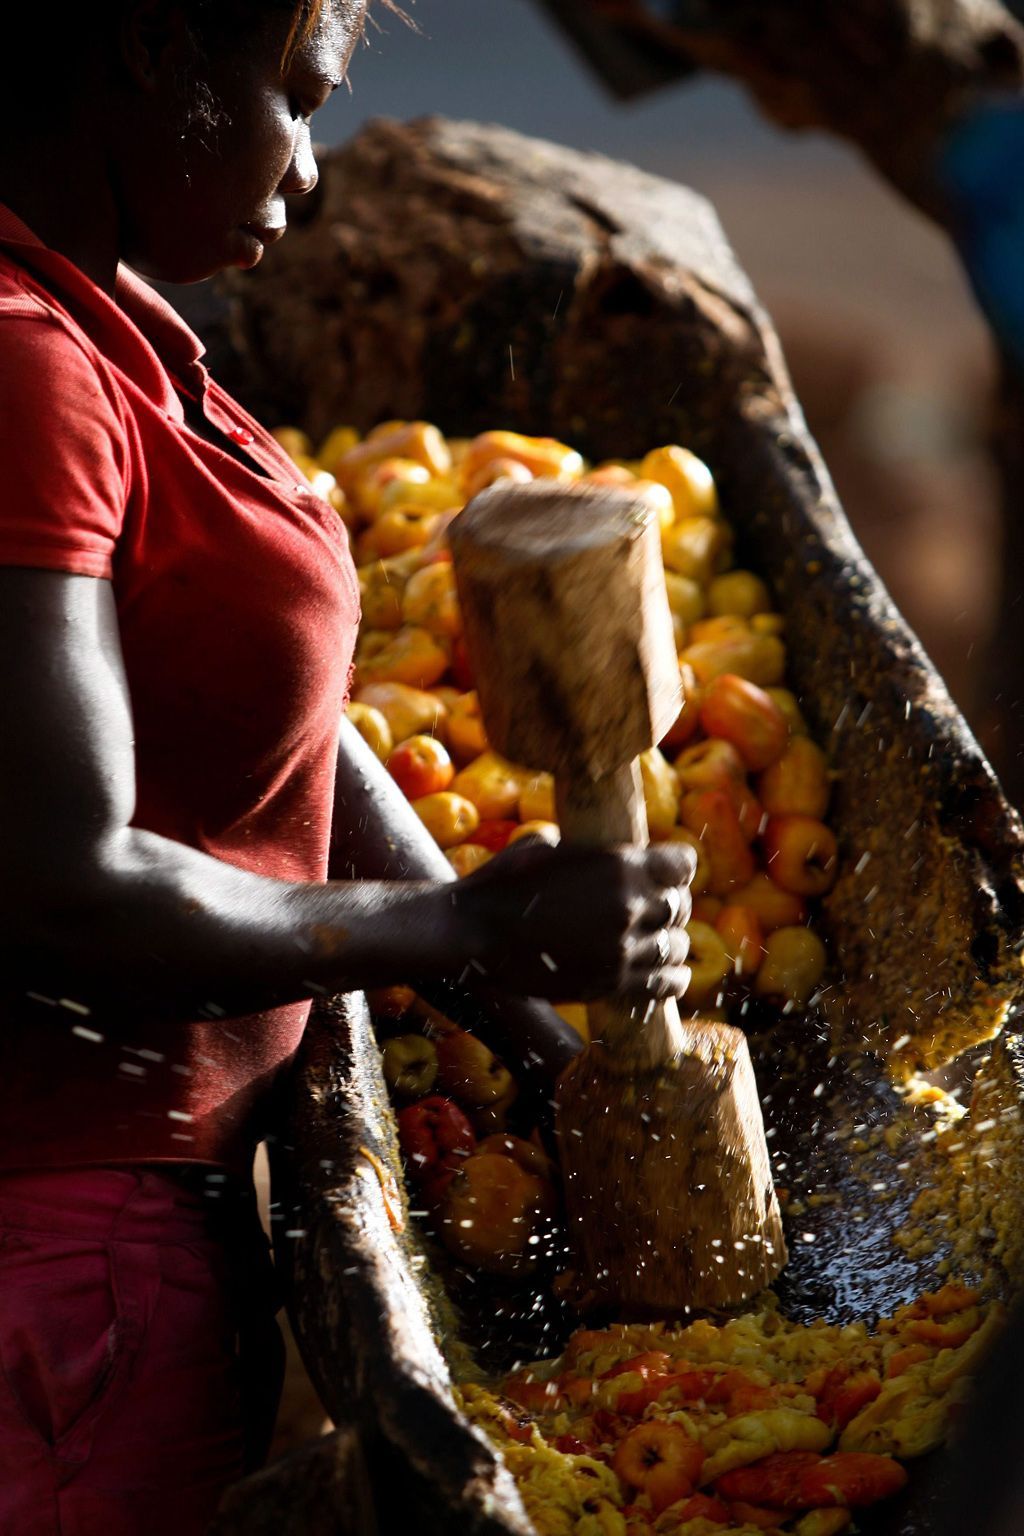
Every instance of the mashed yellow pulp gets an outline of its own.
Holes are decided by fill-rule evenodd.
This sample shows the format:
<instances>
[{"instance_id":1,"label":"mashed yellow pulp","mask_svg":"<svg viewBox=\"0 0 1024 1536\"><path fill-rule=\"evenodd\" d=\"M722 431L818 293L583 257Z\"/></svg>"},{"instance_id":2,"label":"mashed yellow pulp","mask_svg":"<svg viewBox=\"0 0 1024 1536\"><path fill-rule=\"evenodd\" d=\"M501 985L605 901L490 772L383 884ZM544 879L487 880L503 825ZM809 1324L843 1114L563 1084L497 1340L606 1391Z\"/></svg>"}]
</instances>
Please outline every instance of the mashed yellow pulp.
<instances>
[{"instance_id":1,"label":"mashed yellow pulp","mask_svg":"<svg viewBox=\"0 0 1024 1536\"><path fill-rule=\"evenodd\" d=\"M853 1525L851 1508L875 1500L864 1495L873 1468L892 1473L892 1461L916 1458L942 1443L969 1389L970 1378L1004 1318L1003 1307L951 1283L880 1321L873 1331L862 1323L797 1325L769 1308L718 1325L702 1320L685 1327L626 1325L575 1333L563 1355L514 1373L494 1390L469 1385L461 1390L465 1412L501 1449L538 1536L746 1536L765 1531L807 1536L836 1536ZM692 1490L661 1509L641 1481L629 1483L618 1474L624 1439L652 1423L680 1426L704 1455ZM836 1480L826 1508L780 1509L770 1504L775 1486L767 1474L761 1500L729 1498L729 1473L741 1468L772 1470L780 1453L803 1452L808 1465L835 1456ZM839 1475L857 1466L854 1484Z\"/></svg>"}]
</instances>

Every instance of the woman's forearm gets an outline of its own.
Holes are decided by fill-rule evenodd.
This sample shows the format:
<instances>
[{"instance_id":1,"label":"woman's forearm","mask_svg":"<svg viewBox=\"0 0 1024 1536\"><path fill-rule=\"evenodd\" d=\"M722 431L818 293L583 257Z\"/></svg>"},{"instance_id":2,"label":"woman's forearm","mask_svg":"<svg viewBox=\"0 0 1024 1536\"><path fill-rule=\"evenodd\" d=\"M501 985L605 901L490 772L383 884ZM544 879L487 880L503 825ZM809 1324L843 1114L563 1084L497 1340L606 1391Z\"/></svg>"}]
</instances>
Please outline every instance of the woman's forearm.
<instances>
[{"instance_id":1,"label":"woman's forearm","mask_svg":"<svg viewBox=\"0 0 1024 1536\"><path fill-rule=\"evenodd\" d=\"M344 719L339 746L330 870L333 877L448 882L455 880L453 869L389 774L353 726ZM426 1000L479 1034L490 1047L511 1062L517 1062L528 1083L534 1077L545 1092L583 1046L579 1036L548 1003L491 986L472 965L441 979L429 973L411 972L404 980L416 988Z\"/></svg>"},{"instance_id":2,"label":"woman's forearm","mask_svg":"<svg viewBox=\"0 0 1024 1536\"><path fill-rule=\"evenodd\" d=\"M314 994L392 984L412 973L435 977L462 970L472 957L472 922L454 920L451 900L438 884L371 881L295 884L261 877L154 834L131 828L110 839L102 854L85 867L62 871L59 883L22 892L18 910L5 914L4 977L24 992L66 996L92 1009L142 1009L171 1019L244 1014Z\"/></svg>"},{"instance_id":3,"label":"woman's forearm","mask_svg":"<svg viewBox=\"0 0 1024 1536\"><path fill-rule=\"evenodd\" d=\"M679 845L640 850L603 851L521 846L508 851L463 882L373 881L296 884L264 878L152 833L130 827L98 839L93 857L68 858L58 871L6 883L0 908L0 961L5 995L69 1001L107 1018L148 1016L172 1020L243 1015L312 995L413 981L417 986L478 978L482 1001L519 988L527 997L572 998L616 993L633 998L679 995L685 988L691 851ZM507 1038L519 1039L521 1061L554 1064L545 1047L546 1027L531 1044L502 1007Z\"/></svg>"},{"instance_id":4,"label":"woman's forearm","mask_svg":"<svg viewBox=\"0 0 1024 1536\"><path fill-rule=\"evenodd\" d=\"M342 720L338 752L329 869L331 879L410 880L450 882L456 879L452 867L382 763L348 719Z\"/></svg>"}]
</instances>

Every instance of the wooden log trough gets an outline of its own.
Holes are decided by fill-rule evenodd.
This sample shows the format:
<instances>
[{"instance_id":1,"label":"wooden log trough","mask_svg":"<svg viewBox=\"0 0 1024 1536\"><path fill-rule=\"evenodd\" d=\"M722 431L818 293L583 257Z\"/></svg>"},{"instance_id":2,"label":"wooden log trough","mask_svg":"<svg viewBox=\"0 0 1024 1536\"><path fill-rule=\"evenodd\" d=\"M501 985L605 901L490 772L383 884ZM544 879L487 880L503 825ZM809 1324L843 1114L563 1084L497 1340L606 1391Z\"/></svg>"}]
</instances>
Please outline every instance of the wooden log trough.
<instances>
[{"instance_id":1,"label":"wooden log trough","mask_svg":"<svg viewBox=\"0 0 1024 1536\"><path fill-rule=\"evenodd\" d=\"M743 562L769 578L786 621L790 684L837 773L833 816L843 867L822 918L834 965L822 1008L759 1036L755 1057L780 1182L829 1194L805 1215L778 1293L790 1315L844 1320L880 1314L934 1284L936 1256L914 1257L891 1241L915 1197L915 1176L878 1151L890 1187L886 1203L867 1206L847 1129L884 1129L902 1109L891 1079L938 1066L992 1038L1021 999L1024 930L1024 831L943 686L855 542L795 400L774 333L705 200L680 187L617 164L488 127L433 119L405 125L379 121L324 159L318 193L297 209L291 238L194 312L219 375L269 424L297 423L317 438L336 423L424 417L459 436L498 426L561 437L589 455L633 457L664 441L688 444L712 466ZM277 1531L366 1530L365 1467L381 1531L415 1520L420 1532L529 1533L532 1529L499 1457L457 1412L450 1385L522 1354L556 1351L572 1321L556 1309L523 1304L513 1337L494 1340L492 1293L463 1285L454 1304L410 1223L395 1231L371 1153L401 1179L395 1132L364 1003L353 996L318 1007L297 1072L290 1127L274 1150L298 1338L327 1412L357 1435L329 1436L317 1450L326 1524L298 1512L286 1469L259 1480L258 1507L278 1510ZM911 1534L933 1529L935 1467L864 1531ZM218 1531L247 1530L243 1484ZM356 1496L339 1495L357 1463Z\"/></svg>"}]
</instances>

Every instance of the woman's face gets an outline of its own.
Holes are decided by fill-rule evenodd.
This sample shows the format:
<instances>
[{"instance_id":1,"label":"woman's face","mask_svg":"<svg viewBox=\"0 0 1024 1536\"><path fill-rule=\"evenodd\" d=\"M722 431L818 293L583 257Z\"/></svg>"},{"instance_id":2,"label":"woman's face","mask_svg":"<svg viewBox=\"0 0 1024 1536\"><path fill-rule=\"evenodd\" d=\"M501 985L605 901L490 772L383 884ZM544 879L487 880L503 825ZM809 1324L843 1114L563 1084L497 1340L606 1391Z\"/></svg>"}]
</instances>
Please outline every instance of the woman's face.
<instances>
[{"instance_id":1,"label":"woman's face","mask_svg":"<svg viewBox=\"0 0 1024 1536\"><path fill-rule=\"evenodd\" d=\"M135 99L139 120L124 137L116 179L121 225L121 256L149 277L176 283L196 282L228 267L252 267L260 260L265 246L285 233L285 195L311 191L318 176L311 146L310 118L343 81L365 18L366 0L331 0L311 37L281 66L291 21L287 7L269 8L238 31L238 47L218 24L198 57L184 32L152 51L152 76Z\"/></svg>"}]
</instances>

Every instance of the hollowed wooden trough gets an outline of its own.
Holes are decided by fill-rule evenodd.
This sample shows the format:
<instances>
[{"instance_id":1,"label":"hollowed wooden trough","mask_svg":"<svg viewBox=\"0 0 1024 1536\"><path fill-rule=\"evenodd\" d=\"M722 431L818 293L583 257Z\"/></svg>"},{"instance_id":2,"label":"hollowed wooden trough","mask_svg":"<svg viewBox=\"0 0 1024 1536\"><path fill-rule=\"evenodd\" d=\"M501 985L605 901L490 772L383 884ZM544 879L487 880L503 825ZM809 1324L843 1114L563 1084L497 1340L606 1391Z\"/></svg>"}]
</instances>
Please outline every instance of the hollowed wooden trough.
<instances>
[{"instance_id":1,"label":"hollowed wooden trough","mask_svg":"<svg viewBox=\"0 0 1024 1536\"><path fill-rule=\"evenodd\" d=\"M703 198L616 163L477 125L435 121L374 124L324 161L320 188L287 241L200 316L218 370L267 422L302 424L316 437L341 420L366 428L385 417L426 417L457 436L499 426L560 436L594 457L633 457L662 442L685 442L709 461L739 539L740 559L770 579L786 619L791 685L838 774L832 819L840 838L843 870L823 916L835 963L828 1014L790 1022L758 1043L758 1074L785 1181L841 1196L801 1217L791 1263L778 1289L793 1315L843 1320L887 1311L934 1281L933 1259L911 1260L891 1243L915 1190L892 1159L891 1198L853 1221L864 1193L844 1142L830 1135L839 1120L879 1125L898 1111L889 1075L936 1067L993 1036L1020 998L1024 936L1024 832L949 696L854 540L790 387L775 335ZM295 1323L309 1368L336 1424L356 1426L382 1530L414 1520L419 1532L526 1533L531 1529L498 1457L454 1408L450 1378L504 1360L501 1343L480 1350L493 1306L464 1289L457 1314L414 1236L392 1232L366 1148L400 1171L393 1126L366 1011L358 997L320 1007L308 1032L280 1162L287 1189ZM864 1530L929 1531L936 1469L924 1467L905 1498ZM355 1442L334 1437L319 1452L336 1530L369 1528L337 1492ZM566 1318L550 1318L536 1348L554 1348ZM1017 1103L1016 1056L1003 1051L1000 1064ZM836 1038L868 1055L834 1054Z\"/></svg>"}]
</instances>

